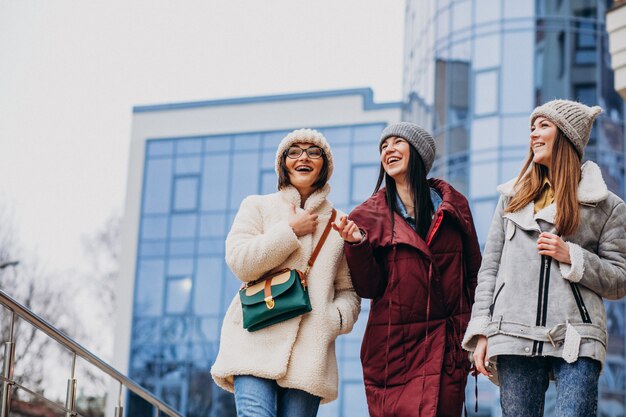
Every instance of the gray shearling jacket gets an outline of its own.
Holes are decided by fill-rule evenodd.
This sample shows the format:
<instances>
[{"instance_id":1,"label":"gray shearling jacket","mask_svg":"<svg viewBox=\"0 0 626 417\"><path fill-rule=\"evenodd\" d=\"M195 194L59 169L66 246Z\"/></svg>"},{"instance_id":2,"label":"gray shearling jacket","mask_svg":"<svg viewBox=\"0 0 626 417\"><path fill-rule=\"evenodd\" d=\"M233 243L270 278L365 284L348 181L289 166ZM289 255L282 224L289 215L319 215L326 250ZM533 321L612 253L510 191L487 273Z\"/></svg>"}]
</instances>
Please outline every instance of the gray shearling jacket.
<instances>
[{"instance_id":1,"label":"gray shearling jacket","mask_svg":"<svg viewBox=\"0 0 626 417\"><path fill-rule=\"evenodd\" d=\"M505 213L504 208L515 192L513 180L498 187L501 196L490 227L482 261L471 319L462 343L465 350L475 350L478 335L488 336L488 358L496 363L498 355L546 356L561 357L571 363L579 357L589 357L604 363L607 341L606 314L602 298L615 300L626 295L626 206L622 200L607 189L598 166L592 162L587 162L581 166L582 174L577 193L580 206L580 226L574 235L562 237L569 247L572 264L561 264L549 257L539 255L536 242L542 230L554 233L556 207L554 203L534 213L534 202L514 213Z\"/></svg>"}]
</instances>

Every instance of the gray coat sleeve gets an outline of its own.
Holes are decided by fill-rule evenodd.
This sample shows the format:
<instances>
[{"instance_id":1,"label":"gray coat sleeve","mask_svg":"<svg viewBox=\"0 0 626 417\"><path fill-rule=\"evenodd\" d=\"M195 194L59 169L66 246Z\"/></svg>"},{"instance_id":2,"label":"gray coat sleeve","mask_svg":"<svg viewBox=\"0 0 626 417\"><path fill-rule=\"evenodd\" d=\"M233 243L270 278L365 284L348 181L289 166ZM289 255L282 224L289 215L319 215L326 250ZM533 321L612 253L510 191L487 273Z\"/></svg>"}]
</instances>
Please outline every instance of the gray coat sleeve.
<instances>
[{"instance_id":1,"label":"gray coat sleeve","mask_svg":"<svg viewBox=\"0 0 626 417\"><path fill-rule=\"evenodd\" d=\"M561 264L560 268L563 277L572 282L577 282L605 298L612 300L620 299L626 295L626 205L621 201L613 207L598 239L597 252L589 251L574 243L567 241L570 251L571 265Z\"/></svg>"},{"instance_id":2,"label":"gray coat sleeve","mask_svg":"<svg viewBox=\"0 0 626 417\"><path fill-rule=\"evenodd\" d=\"M478 275L478 281L475 294L475 300L470 321L462 343L463 348L470 351L474 351L477 341L476 336L482 335L486 335L486 328L491 319L489 309L493 299L493 295L501 259L505 237L504 220L503 216L504 212L505 198L501 196L491 222L483 255L481 266Z\"/></svg>"}]
</instances>

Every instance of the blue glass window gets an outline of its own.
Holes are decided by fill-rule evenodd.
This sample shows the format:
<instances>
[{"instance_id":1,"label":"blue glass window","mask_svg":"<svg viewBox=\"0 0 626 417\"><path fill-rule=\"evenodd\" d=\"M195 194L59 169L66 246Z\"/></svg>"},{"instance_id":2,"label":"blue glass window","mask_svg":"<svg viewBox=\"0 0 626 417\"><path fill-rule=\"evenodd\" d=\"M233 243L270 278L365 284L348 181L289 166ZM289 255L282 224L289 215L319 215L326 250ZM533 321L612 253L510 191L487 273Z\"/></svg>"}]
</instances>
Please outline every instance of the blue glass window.
<instances>
[{"instance_id":1,"label":"blue glass window","mask_svg":"<svg viewBox=\"0 0 626 417\"><path fill-rule=\"evenodd\" d=\"M187 156L185 157L177 157L175 160L175 174L198 174L201 170L201 158L198 156Z\"/></svg>"},{"instance_id":2,"label":"blue glass window","mask_svg":"<svg viewBox=\"0 0 626 417\"><path fill-rule=\"evenodd\" d=\"M197 225L197 214L176 214L171 216L171 229L170 234L171 238L191 238L195 237L196 233Z\"/></svg>"},{"instance_id":3,"label":"blue glass window","mask_svg":"<svg viewBox=\"0 0 626 417\"><path fill-rule=\"evenodd\" d=\"M357 166L353 168L352 177L352 185L351 204L359 204L371 196L375 186L378 177L379 165L372 164L372 165Z\"/></svg>"},{"instance_id":4,"label":"blue glass window","mask_svg":"<svg viewBox=\"0 0 626 417\"><path fill-rule=\"evenodd\" d=\"M487 117L485 118L475 119L472 121L471 140L471 148L472 152L483 151L489 149L495 149L498 145L498 138L500 137L499 126L499 121L497 117Z\"/></svg>"},{"instance_id":5,"label":"blue glass window","mask_svg":"<svg viewBox=\"0 0 626 417\"><path fill-rule=\"evenodd\" d=\"M531 69L535 54L534 47L535 32L526 31L524 32L517 32L505 33L503 36L503 57L501 77L502 77L502 101L501 105L503 113L512 113L516 112L529 114L534 109L534 75ZM520 68L527 68L527 71L520 71Z\"/></svg>"},{"instance_id":6,"label":"blue glass window","mask_svg":"<svg viewBox=\"0 0 626 417\"><path fill-rule=\"evenodd\" d=\"M381 133L385 126L384 124L375 124L377 125L358 126L353 129L354 143L378 143Z\"/></svg>"},{"instance_id":7,"label":"blue glass window","mask_svg":"<svg viewBox=\"0 0 626 417\"><path fill-rule=\"evenodd\" d=\"M178 256L193 255L195 248L195 240L177 240L175 241L171 241L169 245L169 256Z\"/></svg>"},{"instance_id":8,"label":"blue glass window","mask_svg":"<svg viewBox=\"0 0 626 417\"><path fill-rule=\"evenodd\" d=\"M168 279L167 286L167 290L166 313L175 314L186 313L189 307L190 297L192 286L192 281L191 277L182 277L184 278L172 279Z\"/></svg>"},{"instance_id":9,"label":"blue glass window","mask_svg":"<svg viewBox=\"0 0 626 417\"><path fill-rule=\"evenodd\" d=\"M487 196L492 196L497 193L496 188L498 184L499 175L493 175L498 172L498 165L495 161L491 163L474 164L470 177L470 195L475 198Z\"/></svg>"},{"instance_id":10,"label":"blue glass window","mask_svg":"<svg viewBox=\"0 0 626 417\"><path fill-rule=\"evenodd\" d=\"M211 239L200 239L198 243L198 253L205 255L217 255L224 254L225 238L213 238Z\"/></svg>"},{"instance_id":11,"label":"blue glass window","mask_svg":"<svg viewBox=\"0 0 626 417\"><path fill-rule=\"evenodd\" d=\"M504 6L504 18L518 18L525 17L530 18L534 16L535 1L505 0L503 0Z\"/></svg>"},{"instance_id":12,"label":"blue glass window","mask_svg":"<svg viewBox=\"0 0 626 417\"><path fill-rule=\"evenodd\" d=\"M206 315L211 314L218 315L222 310L222 302L228 304L235 294L222 294L223 270L224 262L221 257L211 257L209 258L200 258L197 263L196 284L194 294L194 312L199 315Z\"/></svg>"},{"instance_id":13,"label":"blue glass window","mask_svg":"<svg viewBox=\"0 0 626 417\"><path fill-rule=\"evenodd\" d=\"M167 237L167 233L168 217L144 217L142 221L142 226L141 235L142 239L164 239Z\"/></svg>"},{"instance_id":14,"label":"blue glass window","mask_svg":"<svg viewBox=\"0 0 626 417\"><path fill-rule=\"evenodd\" d=\"M151 242L142 242L140 246L140 256L143 257L157 256L161 256L165 255L166 249L166 243L163 239L163 241Z\"/></svg>"},{"instance_id":15,"label":"blue glass window","mask_svg":"<svg viewBox=\"0 0 626 417\"><path fill-rule=\"evenodd\" d=\"M352 152L352 161L354 164L373 163L375 164L380 162L380 154L378 146L378 140L377 142L366 143L358 145L353 147Z\"/></svg>"},{"instance_id":16,"label":"blue glass window","mask_svg":"<svg viewBox=\"0 0 626 417\"><path fill-rule=\"evenodd\" d=\"M349 200L350 192L351 157L350 153L351 149L348 147L338 147L333 148L334 172L330 180L331 190L329 197L333 203L339 205L348 204Z\"/></svg>"},{"instance_id":17,"label":"blue glass window","mask_svg":"<svg viewBox=\"0 0 626 417\"><path fill-rule=\"evenodd\" d=\"M261 187L260 194L268 194L273 193L277 191L278 178L276 173L273 168L272 170L265 170L261 172Z\"/></svg>"},{"instance_id":18,"label":"blue glass window","mask_svg":"<svg viewBox=\"0 0 626 417\"><path fill-rule=\"evenodd\" d=\"M185 276L193 274L193 268L194 260L190 256L185 258L173 258L169 259L167 271L168 276Z\"/></svg>"},{"instance_id":19,"label":"blue glass window","mask_svg":"<svg viewBox=\"0 0 626 417\"><path fill-rule=\"evenodd\" d=\"M176 141L176 149L177 155L186 154L196 154L202 152L202 139L180 139Z\"/></svg>"},{"instance_id":20,"label":"blue glass window","mask_svg":"<svg viewBox=\"0 0 626 417\"><path fill-rule=\"evenodd\" d=\"M168 141L162 140L151 140L147 142L148 150L148 156L152 157L157 156L168 156L173 154L174 146L173 141L167 140Z\"/></svg>"},{"instance_id":21,"label":"blue glass window","mask_svg":"<svg viewBox=\"0 0 626 417\"><path fill-rule=\"evenodd\" d=\"M205 140L205 152L225 152L230 151L231 147L231 136L218 136L216 137L211 137Z\"/></svg>"},{"instance_id":22,"label":"blue glass window","mask_svg":"<svg viewBox=\"0 0 626 417\"><path fill-rule=\"evenodd\" d=\"M255 151L259 150L261 137L259 134L243 134L234 136L234 151L250 150Z\"/></svg>"},{"instance_id":23,"label":"blue glass window","mask_svg":"<svg viewBox=\"0 0 626 417\"><path fill-rule=\"evenodd\" d=\"M275 154L275 152L282 139L290 132L284 131L275 132L265 133L263 136L263 149L268 150L273 150Z\"/></svg>"},{"instance_id":24,"label":"blue glass window","mask_svg":"<svg viewBox=\"0 0 626 417\"><path fill-rule=\"evenodd\" d=\"M529 145L530 125L529 119L525 114L524 116L510 117L506 117L502 118L503 128L503 132L506 132L501 136L502 140L502 145L508 147L520 147L527 149Z\"/></svg>"},{"instance_id":25,"label":"blue glass window","mask_svg":"<svg viewBox=\"0 0 626 417\"><path fill-rule=\"evenodd\" d=\"M230 208L238 208L243 198L250 195L257 194L259 186L258 182L259 178L259 156L257 153L251 154L245 154L239 153L233 162L232 177L233 185L231 188Z\"/></svg>"},{"instance_id":26,"label":"blue glass window","mask_svg":"<svg viewBox=\"0 0 626 417\"><path fill-rule=\"evenodd\" d=\"M320 131L326 138L331 146L332 147L341 144L349 144L351 139L351 129L346 127L339 127L335 128L328 128L320 129Z\"/></svg>"},{"instance_id":27,"label":"blue glass window","mask_svg":"<svg viewBox=\"0 0 626 417\"><path fill-rule=\"evenodd\" d=\"M200 216L200 237L225 237L227 231L225 227L226 220L225 219L225 215L220 213L221 214L208 214Z\"/></svg>"},{"instance_id":28,"label":"blue glass window","mask_svg":"<svg viewBox=\"0 0 626 417\"><path fill-rule=\"evenodd\" d=\"M477 72L475 75L474 111L476 115L483 115L497 112L498 106L498 71L494 70L489 71Z\"/></svg>"},{"instance_id":29,"label":"blue glass window","mask_svg":"<svg viewBox=\"0 0 626 417\"><path fill-rule=\"evenodd\" d=\"M170 193L172 177L172 159L156 159L147 161L146 177L144 187L144 203L143 210L145 214L168 213L170 204Z\"/></svg>"},{"instance_id":30,"label":"blue glass window","mask_svg":"<svg viewBox=\"0 0 626 417\"><path fill-rule=\"evenodd\" d=\"M174 184L174 202L173 211L188 211L197 209L198 197L199 177L195 176L187 176L183 177L176 177Z\"/></svg>"},{"instance_id":31,"label":"blue glass window","mask_svg":"<svg viewBox=\"0 0 626 417\"><path fill-rule=\"evenodd\" d=\"M222 210L227 209L227 198L229 194L230 158L228 154L204 157L204 172L202 178L201 210ZM235 181L235 177L231 180Z\"/></svg>"},{"instance_id":32,"label":"blue glass window","mask_svg":"<svg viewBox=\"0 0 626 417\"><path fill-rule=\"evenodd\" d=\"M478 70L499 66L500 64L500 50L501 48L500 44L501 38L499 34L494 35L476 37L474 47L474 52L473 69Z\"/></svg>"},{"instance_id":33,"label":"blue glass window","mask_svg":"<svg viewBox=\"0 0 626 417\"><path fill-rule=\"evenodd\" d=\"M136 295L134 316L157 316L161 314L161 309L163 294L164 270L164 260L141 260L138 266Z\"/></svg>"},{"instance_id":34,"label":"blue glass window","mask_svg":"<svg viewBox=\"0 0 626 417\"><path fill-rule=\"evenodd\" d=\"M477 25L483 23L493 21L500 20L501 16L501 0L474 0L474 10L475 22Z\"/></svg>"}]
</instances>

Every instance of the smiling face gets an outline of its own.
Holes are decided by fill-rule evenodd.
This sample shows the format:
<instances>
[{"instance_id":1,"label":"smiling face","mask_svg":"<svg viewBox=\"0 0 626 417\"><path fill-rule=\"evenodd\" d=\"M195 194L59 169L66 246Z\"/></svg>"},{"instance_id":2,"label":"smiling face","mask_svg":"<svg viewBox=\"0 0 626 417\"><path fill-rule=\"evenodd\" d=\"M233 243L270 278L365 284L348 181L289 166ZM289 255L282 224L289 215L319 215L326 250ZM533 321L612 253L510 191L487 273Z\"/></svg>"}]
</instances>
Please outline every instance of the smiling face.
<instances>
[{"instance_id":1,"label":"smiling face","mask_svg":"<svg viewBox=\"0 0 626 417\"><path fill-rule=\"evenodd\" d=\"M324 163L324 158L321 156L313 159L309 154L310 153L315 156L320 147L304 142L299 142L293 144L287 151L287 156L285 156L285 165L288 173L289 183L295 187L301 194L305 193L309 193L318 179L322 170ZM298 157L294 158L290 157L297 153L292 148L299 148L304 151ZM316 148L307 152L308 148Z\"/></svg>"},{"instance_id":2,"label":"smiling face","mask_svg":"<svg viewBox=\"0 0 626 417\"><path fill-rule=\"evenodd\" d=\"M551 166L553 148L557 133L557 126L545 117L537 117L531 127L530 140L530 144L533 155L533 162L545 166L549 169Z\"/></svg>"},{"instance_id":3,"label":"smiling face","mask_svg":"<svg viewBox=\"0 0 626 417\"><path fill-rule=\"evenodd\" d=\"M387 174L391 177L398 183L403 183L406 177L409 165L410 157L410 144L405 139L393 136L386 139L382 144L380 157L383 168Z\"/></svg>"}]
</instances>

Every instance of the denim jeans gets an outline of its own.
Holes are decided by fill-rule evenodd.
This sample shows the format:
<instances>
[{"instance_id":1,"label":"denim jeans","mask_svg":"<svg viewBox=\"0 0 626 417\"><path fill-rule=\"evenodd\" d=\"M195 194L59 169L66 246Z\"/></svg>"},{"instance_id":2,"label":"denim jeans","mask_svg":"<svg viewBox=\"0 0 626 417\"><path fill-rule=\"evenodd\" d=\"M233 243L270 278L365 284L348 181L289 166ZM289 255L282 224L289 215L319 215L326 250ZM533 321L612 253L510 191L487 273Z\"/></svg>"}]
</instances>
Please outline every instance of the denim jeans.
<instances>
[{"instance_id":1,"label":"denim jeans","mask_svg":"<svg viewBox=\"0 0 626 417\"><path fill-rule=\"evenodd\" d=\"M274 380L245 375L245 376L234 376L235 401L237 412L237 417L316 417L321 398L300 390L280 387Z\"/></svg>"},{"instance_id":2,"label":"denim jeans","mask_svg":"<svg viewBox=\"0 0 626 417\"><path fill-rule=\"evenodd\" d=\"M588 358L581 358L570 364L560 358L548 357L530 357L506 355L498 356L497 366L500 383L500 398L503 417L542 417L544 412L545 392L548 388L550 372L554 375L556 386L556 400L555 417L596 417L598 393L598 380L601 366L599 361Z\"/></svg>"}]
</instances>

